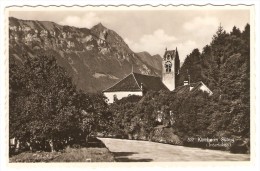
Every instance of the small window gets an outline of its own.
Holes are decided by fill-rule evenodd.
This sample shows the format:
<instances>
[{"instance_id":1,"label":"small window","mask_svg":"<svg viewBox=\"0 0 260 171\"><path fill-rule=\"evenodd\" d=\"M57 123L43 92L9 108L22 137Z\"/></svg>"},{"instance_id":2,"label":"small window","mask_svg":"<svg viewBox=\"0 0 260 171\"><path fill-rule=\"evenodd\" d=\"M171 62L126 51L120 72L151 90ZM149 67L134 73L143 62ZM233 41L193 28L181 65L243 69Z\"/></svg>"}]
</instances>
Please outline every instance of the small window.
<instances>
[{"instance_id":1,"label":"small window","mask_svg":"<svg viewBox=\"0 0 260 171\"><path fill-rule=\"evenodd\" d=\"M170 60L171 59L171 55L169 54L167 54L167 60Z\"/></svg>"},{"instance_id":2,"label":"small window","mask_svg":"<svg viewBox=\"0 0 260 171\"><path fill-rule=\"evenodd\" d=\"M170 61L167 61L165 64L166 71L167 73L171 72L172 64Z\"/></svg>"},{"instance_id":3,"label":"small window","mask_svg":"<svg viewBox=\"0 0 260 171\"><path fill-rule=\"evenodd\" d=\"M113 97L114 101L117 101L118 99L116 94L114 94Z\"/></svg>"}]
</instances>

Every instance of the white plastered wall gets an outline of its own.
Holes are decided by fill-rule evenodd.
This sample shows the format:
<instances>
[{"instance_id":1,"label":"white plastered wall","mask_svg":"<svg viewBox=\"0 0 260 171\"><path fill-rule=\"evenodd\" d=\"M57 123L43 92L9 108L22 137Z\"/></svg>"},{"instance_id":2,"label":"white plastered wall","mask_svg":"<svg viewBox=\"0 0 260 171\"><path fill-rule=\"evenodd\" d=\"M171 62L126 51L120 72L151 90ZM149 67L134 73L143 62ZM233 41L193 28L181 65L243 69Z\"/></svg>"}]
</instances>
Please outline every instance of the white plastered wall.
<instances>
[{"instance_id":1,"label":"white plastered wall","mask_svg":"<svg viewBox=\"0 0 260 171\"><path fill-rule=\"evenodd\" d=\"M119 92L104 92L104 94L108 99L108 103L113 103L114 101L114 96L115 94L118 100L119 100L123 98L131 95L136 95L141 96L144 94L140 91L121 91Z\"/></svg>"}]
</instances>

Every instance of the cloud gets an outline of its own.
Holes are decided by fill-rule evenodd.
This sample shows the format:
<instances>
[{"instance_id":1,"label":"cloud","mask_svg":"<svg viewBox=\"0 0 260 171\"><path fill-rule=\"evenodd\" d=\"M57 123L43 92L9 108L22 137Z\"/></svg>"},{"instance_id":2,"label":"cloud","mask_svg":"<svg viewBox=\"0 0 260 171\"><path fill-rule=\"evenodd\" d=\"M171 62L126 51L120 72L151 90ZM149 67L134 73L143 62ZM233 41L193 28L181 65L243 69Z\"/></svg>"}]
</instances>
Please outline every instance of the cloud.
<instances>
[{"instance_id":1,"label":"cloud","mask_svg":"<svg viewBox=\"0 0 260 171\"><path fill-rule=\"evenodd\" d=\"M133 51L137 52L146 51L150 53L152 55L156 54L160 54L162 57L164 54L166 46L168 50L175 50L177 46L181 62L182 60L183 62L187 55L191 53L194 48L196 48L197 44L195 41L191 40L186 40L182 42L177 39L176 37L168 35L162 29L158 29L153 32L153 33L148 35L144 35L140 38L138 42L135 42L127 38L124 39L125 41Z\"/></svg>"},{"instance_id":2,"label":"cloud","mask_svg":"<svg viewBox=\"0 0 260 171\"><path fill-rule=\"evenodd\" d=\"M163 29L157 29L151 34L147 34L142 36L139 40L135 42L127 38L124 39L125 41L133 51L137 52L146 51L150 53L151 55L158 54L158 53L161 54L163 53L165 48L170 45L175 44L173 43L177 41L176 37L169 35L167 35Z\"/></svg>"},{"instance_id":3,"label":"cloud","mask_svg":"<svg viewBox=\"0 0 260 171\"><path fill-rule=\"evenodd\" d=\"M195 37L202 40L204 42L209 42L217 30L218 27L220 23L219 19L215 17L209 16L205 16L203 17L196 17L189 21L184 23L183 26L184 30L190 33Z\"/></svg>"},{"instance_id":4,"label":"cloud","mask_svg":"<svg viewBox=\"0 0 260 171\"><path fill-rule=\"evenodd\" d=\"M83 15L84 16L70 15L66 16L64 19L59 22L59 24L64 25L69 25L77 27L83 27L90 28L95 25L99 23L102 20L93 12L89 12Z\"/></svg>"},{"instance_id":5,"label":"cloud","mask_svg":"<svg viewBox=\"0 0 260 171\"><path fill-rule=\"evenodd\" d=\"M184 56L180 55L183 61L185 59L187 55L191 53L193 49L197 48L201 51L203 47L211 42L213 36L216 32L220 24L220 22L219 18L211 16L197 16L199 17L195 17L189 21L185 22L182 26L187 35L190 35L185 39L190 39L182 43L178 44L178 45L183 53Z\"/></svg>"},{"instance_id":6,"label":"cloud","mask_svg":"<svg viewBox=\"0 0 260 171\"><path fill-rule=\"evenodd\" d=\"M183 26L184 28L184 29L192 31L192 30L196 30L201 28L205 28L214 27L218 26L219 22L217 18L216 17L212 17L207 16L203 17L196 17L191 20L192 21L186 22L185 22Z\"/></svg>"},{"instance_id":7,"label":"cloud","mask_svg":"<svg viewBox=\"0 0 260 171\"><path fill-rule=\"evenodd\" d=\"M191 53L193 49L195 49L197 45L197 43L195 41L191 40L186 40L188 41L178 43L175 45L178 49L179 57L180 57L180 61L184 61L187 55Z\"/></svg>"},{"instance_id":8,"label":"cloud","mask_svg":"<svg viewBox=\"0 0 260 171\"><path fill-rule=\"evenodd\" d=\"M190 21L186 22L183 24L183 28L188 31L193 31L195 32L200 31L198 32L206 31L210 31L208 30L213 29L217 30L216 29L220 23L218 19L216 17L212 17L207 16L203 17L196 17L194 18Z\"/></svg>"}]
</instances>

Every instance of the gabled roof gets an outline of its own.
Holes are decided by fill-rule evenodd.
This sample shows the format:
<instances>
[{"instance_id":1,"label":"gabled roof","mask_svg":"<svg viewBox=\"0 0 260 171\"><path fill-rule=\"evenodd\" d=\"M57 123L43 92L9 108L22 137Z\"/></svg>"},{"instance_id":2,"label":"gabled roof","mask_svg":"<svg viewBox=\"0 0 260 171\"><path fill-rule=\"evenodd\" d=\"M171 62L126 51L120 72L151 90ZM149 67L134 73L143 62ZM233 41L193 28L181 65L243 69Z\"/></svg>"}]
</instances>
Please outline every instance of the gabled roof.
<instances>
[{"instance_id":1,"label":"gabled roof","mask_svg":"<svg viewBox=\"0 0 260 171\"><path fill-rule=\"evenodd\" d=\"M164 52L166 53L164 54L171 54L171 55L175 54L175 50L168 50Z\"/></svg>"},{"instance_id":2,"label":"gabled roof","mask_svg":"<svg viewBox=\"0 0 260 171\"><path fill-rule=\"evenodd\" d=\"M190 92L190 86L193 87L197 86L196 87L201 83L199 82L195 83L191 83L190 85L185 85L176 87L173 91L174 92L178 94L185 94L189 92Z\"/></svg>"},{"instance_id":3,"label":"gabled roof","mask_svg":"<svg viewBox=\"0 0 260 171\"><path fill-rule=\"evenodd\" d=\"M165 51L165 52L163 56L163 60L166 60L166 55L170 54L170 55L172 59L173 60L176 56L176 51L174 50L169 50Z\"/></svg>"},{"instance_id":4,"label":"gabled roof","mask_svg":"<svg viewBox=\"0 0 260 171\"><path fill-rule=\"evenodd\" d=\"M145 75L140 74L136 73L133 73L134 76L139 86L141 86L141 84L143 84L143 88L147 90L159 91L162 90L168 90L168 89L163 83L160 77Z\"/></svg>"},{"instance_id":5,"label":"gabled roof","mask_svg":"<svg viewBox=\"0 0 260 171\"><path fill-rule=\"evenodd\" d=\"M162 82L160 77L145 75L140 74L132 72L132 73L127 76L112 86L102 92L106 92L125 91L137 91L150 90L157 91L164 90L168 90L167 88ZM143 85L143 90L142 88Z\"/></svg>"},{"instance_id":6,"label":"gabled roof","mask_svg":"<svg viewBox=\"0 0 260 171\"><path fill-rule=\"evenodd\" d=\"M174 91L173 92L177 93L179 95L187 95L189 93L194 93L200 90L199 89L199 88L204 85L207 87L202 81L198 81L200 82L192 83L189 85L185 85L176 87ZM190 87L192 87L191 91L190 88ZM209 91L212 93L210 89Z\"/></svg>"}]
</instances>

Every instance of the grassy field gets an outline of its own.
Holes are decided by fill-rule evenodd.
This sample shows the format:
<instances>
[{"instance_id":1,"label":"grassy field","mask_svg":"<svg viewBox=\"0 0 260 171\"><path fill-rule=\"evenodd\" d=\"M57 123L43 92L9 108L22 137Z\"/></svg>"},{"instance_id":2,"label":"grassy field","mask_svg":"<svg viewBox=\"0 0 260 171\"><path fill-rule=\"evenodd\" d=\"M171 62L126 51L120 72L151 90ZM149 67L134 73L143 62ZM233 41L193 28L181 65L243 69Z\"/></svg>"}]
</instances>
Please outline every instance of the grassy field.
<instances>
[{"instance_id":1,"label":"grassy field","mask_svg":"<svg viewBox=\"0 0 260 171\"><path fill-rule=\"evenodd\" d=\"M82 147L84 148L67 148L64 150L60 152L34 152L36 153L28 152L24 152L17 155L12 156L9 161L10 163L19 162L115 162L114 157L112 153L106 148L88 148Z\"/></svg>"}]
</instances>

